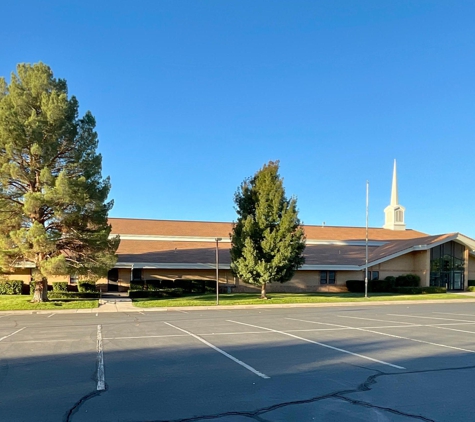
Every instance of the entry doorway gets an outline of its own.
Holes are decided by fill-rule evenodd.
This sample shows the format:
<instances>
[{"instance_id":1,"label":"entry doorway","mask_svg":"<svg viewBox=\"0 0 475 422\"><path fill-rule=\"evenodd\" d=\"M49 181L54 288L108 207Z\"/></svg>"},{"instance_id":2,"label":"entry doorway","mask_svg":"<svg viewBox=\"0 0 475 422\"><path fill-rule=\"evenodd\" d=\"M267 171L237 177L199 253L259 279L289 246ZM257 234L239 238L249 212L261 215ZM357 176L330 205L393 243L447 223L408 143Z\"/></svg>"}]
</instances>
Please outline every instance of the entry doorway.
<instances>
[{"instance_id":1,"label":"entry doorway","mask_svg":"<svg viewBox=\"0 0 475 422\"><path fill-rule=\"evenodd\" d=\"M445 285L448 291L460 291L464 290L464 273L461 271L452 271L448 272L441 272L442 277L443 285Z\"/></svg>"},{"instance_id":2,"label":"entry doorway","mask_svg":"<svg viewBox=\"0 0 475 422\"><path fill-rule=\"evenodd\" d=\"M115 268L108 271L108 286L107 291L110 292L118 292L118 280L119 278L118 269Z\"/></svg>"}]
</instances>

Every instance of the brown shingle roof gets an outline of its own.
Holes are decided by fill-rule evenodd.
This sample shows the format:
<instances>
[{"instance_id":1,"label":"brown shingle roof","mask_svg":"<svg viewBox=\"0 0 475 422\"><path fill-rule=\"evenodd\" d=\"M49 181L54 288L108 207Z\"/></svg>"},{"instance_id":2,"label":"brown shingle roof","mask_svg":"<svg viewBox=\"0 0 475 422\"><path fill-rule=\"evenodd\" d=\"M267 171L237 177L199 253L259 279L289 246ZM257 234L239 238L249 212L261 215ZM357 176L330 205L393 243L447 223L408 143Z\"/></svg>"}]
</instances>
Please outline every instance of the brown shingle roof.
<instances>
[{"instance_id":1,"label":"brown shingle roof","mask_svg":"<svg viewBox=\"0 0 475 422\"><path fill-rule=\"evenodd\" d=\"M187 264L213 264L215 260L215 242L207 241L153 240L136 240L122 239L118 250L119 262L140 263ZM214 222L151 220L111 218L112 232L116 234L139 235L209 237L207 238L222 237L224 241L229 239L229 234L232 230L232 223ZM378 228L369 228L369 239L389 242L382 246L370 246L369 251L370 261L374 261L401 251L418 244L426 244L437 241L448 235L436 236L428 236L423 233L412 230L394 231ZM353 245L308 244L305 251L306 265L363 265L365 258L365 247ZM308 240L339 241L365 240L365 227L358 227L304 226ZM220 263L226 265L230 265L230 257L229 250L231 246L229 242L219 243Z\"/></svg>"},{"instance_id":2,"label":"brown shingle roof","mask_svg":"<svg viewBox=\"0 0 475 422\"><path fill-rule=\"evenodd\" d=\"M233 224L228 222L210 222L188 221L164 220L131 219L123 218L110 218L109 222L112 226L112 233L117 234L146 235L177 236L188 236L219 237L228 239L231 232ZM304 228L307 239L324 240L365 240L365 227L354 227L318 226L306 225ZM410 229L402 231L395 231L379 228L369 228L369 238L372 240L394 240L409 239L426 236L427 234Z\"/></svg>"}]
</instances>

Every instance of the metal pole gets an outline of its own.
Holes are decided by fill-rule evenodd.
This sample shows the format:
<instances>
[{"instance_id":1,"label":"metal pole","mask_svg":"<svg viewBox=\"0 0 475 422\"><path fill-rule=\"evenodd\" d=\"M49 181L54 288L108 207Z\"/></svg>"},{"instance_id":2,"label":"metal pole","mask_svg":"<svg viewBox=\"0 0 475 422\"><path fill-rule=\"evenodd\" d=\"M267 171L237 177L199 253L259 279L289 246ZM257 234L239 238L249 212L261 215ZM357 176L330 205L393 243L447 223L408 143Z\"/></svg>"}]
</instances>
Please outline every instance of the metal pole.
<instances>
[{"instance_id":1,"label":"metal pole","mask_svg":"<svg viewBox=\"0 0 475 422\"><path fill-rule=\"evenodd\" d=\"M365 298L368 298L368 227L369 205L369 183L367 180L366 185L366 231L365 252Z\"/></svg>"},{"instance_id":2,"label":"metal pole","mask_svg":"<svg viewBox=\"0 0 475 422\"><path fill-rule=\"evenodd\" d=\"M219 246L218 241L219 243L220 238L216 238L216 304L219 305Z\"/></svg>"}]
</instances>

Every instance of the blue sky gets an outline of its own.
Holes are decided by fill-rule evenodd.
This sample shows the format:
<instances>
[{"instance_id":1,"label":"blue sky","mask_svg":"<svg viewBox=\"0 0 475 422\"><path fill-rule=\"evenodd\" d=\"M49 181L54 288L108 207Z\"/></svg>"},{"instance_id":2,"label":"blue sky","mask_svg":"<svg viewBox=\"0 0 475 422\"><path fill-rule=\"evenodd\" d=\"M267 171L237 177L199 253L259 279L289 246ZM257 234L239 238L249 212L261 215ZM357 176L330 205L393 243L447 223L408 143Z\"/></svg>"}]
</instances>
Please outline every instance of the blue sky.
<instances>
[{"instance_id":1,"label":"blue sky","mask_svg":"<svg viewBox=\"0 0 475 422\"><path fill-rule=\"evenodd\" d=\"M10 2L2 7L0 74L8 79L17 63L42 61L52 67L55 76L67 79L70 93L78 98L82 113L89 109L96 117L103 163L103 175L111 176L114 207L110 216L161 219L228 221L234 220L233 195L240 183L270 160L280 160L287 195L297 195L301 218L305 224L360 226L365 225L365 183L370 181L370 226L379 227L384 223L383 208L389 203L393 160L397 158L400 202L406 209L406 226L432 234L458 231L475 238L475 74L475 3L468 1L334 1L179 0L141 1L43 1Z\"/></svg>"}]
</instances>

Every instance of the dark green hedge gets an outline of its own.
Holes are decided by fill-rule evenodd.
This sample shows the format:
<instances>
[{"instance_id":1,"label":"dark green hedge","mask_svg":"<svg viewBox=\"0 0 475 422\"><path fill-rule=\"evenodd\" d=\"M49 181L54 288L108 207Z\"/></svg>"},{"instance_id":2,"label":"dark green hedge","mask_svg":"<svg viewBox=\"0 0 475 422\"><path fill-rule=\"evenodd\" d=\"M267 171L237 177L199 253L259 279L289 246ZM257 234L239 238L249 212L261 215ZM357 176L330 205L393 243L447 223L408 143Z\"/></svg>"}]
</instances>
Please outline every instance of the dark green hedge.
<instances>
[{"instance_id":1,"label":"dark green hedge","mask_svg":"<svg viewBox=\"0 0 475 422\"><path fill-rule=\"evenodd\" d=\"M99 298L99 292L53 292L55 291L48 293L48 298L53 299L74 299L79 298L90 299L94 299Z\"/></svg>"},{"instance_id":2,"label":"dark green hedge","mask_svg":"<svg viewBox=\"0 0 475 422\"><path fill-rule=\"evenodd\" d=\"M423 294L427 294L446 293L446 289L447 288L443 287L427 286L429 287L397 287L394 289L394 293L405 294L403 295Z\"/></svg>"},{"instance_id":3,"label":"dark green hedge","mask_svg":"<svg viewBox=\"0 0 475 422\"><path fill-rule=\"evenodd\" d=\"M23 282L20 280L4 280L0 281L0 295L21 295L22 293L23 286Z\"/></svg>"},{"instance_id":4,"label":"dark green hedge","mask_svg":"<svg viewBox=\"0 0 475 422\"><path fill-rule=\"evenodd\" d=\"M150 290L145 291L141 290L129 290L129 298L145 298L154 297L158 298L163 297L179 297L183 295L183 289L177 288L172 289Z\"/></svg>"},{"instance_id":5,"label":"dark green hedge","mask_svg":"<svg viewBox=\"0 0 475 422\"><path fill-rule=\"evenodd\" d=\"M78 284L78 291L81 293L91 292L95 292L96 290L96 285L94 281L79 281Z\"/></svg>"},{"instance_id":6,"label":"dark green hedge","mask_svg":"<svg viewBox=\"0 0 475 422\"><path fill-rule=\"evenodd\" d=\"M197 293L216 292L216 282L213 280L202 280L182 279L170 280L150 279L145 281L139 280L132 280L130 286L130 290L137 291L162 291L166 289L182 289L186 293Z\"/></svg>"},{"instance_id":7,"label":"dark green hedge","mask_svg":"<svg viewBox=\"0 0 475 422\"><path fill-rule=\"evenodd\" d=\"M53 288L53 292L67 292L68 290L68 282L53 282L52 284Z\"/></svg>"},{"instance_id":8,"label":"dark green hedge","mask_svg":"<svg viewBox=\"0 0 475 422\"><path fill-rule=\"evenodd\" d=\"M417 288L420 283L420 277L413 274L408 274L404 275L401 275L397 277L389 276L382 280L368 280L368 292L377 293L384 293L397 292L396 290L400 288ZM365 290L365 284L364 280L347 280L346 285L349 291L355 293L363 293Z\"/></svg>"}]
</instances>

